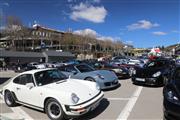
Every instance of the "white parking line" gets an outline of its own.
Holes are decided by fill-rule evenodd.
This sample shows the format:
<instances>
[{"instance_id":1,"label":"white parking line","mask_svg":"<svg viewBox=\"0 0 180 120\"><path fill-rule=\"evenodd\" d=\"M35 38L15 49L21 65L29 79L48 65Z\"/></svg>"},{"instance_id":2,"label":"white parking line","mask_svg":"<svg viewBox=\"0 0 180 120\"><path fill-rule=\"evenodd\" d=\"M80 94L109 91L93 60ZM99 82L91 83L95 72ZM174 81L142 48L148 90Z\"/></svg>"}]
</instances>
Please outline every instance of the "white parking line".
<instances>
[{"instance_id":1,"label":"white parking line","mask_svg":"<svg viewBox=\"0 0 180 120\"><path fill-rule=\"evenodd\" d=\"M12 111L17 115L20 117L25 120L33 120L33 118L29 116L26 112L19 107L11 107Z\"/></svg>"},{"instance_id":2,"label":"white parking line","mask_svg":"<svg viewBox=\"0 0 180 120\"><path fill-rule=\"evenodd\" d=\"M127 120L130 114L130 113L132 110L141 92L143 87L139 86L133 94L128 102L118 117L117 120Z\"/></svg>"},{"instance_id":3,"label":"white parking line","mask_svg":"<svg viewBox=\"0 0 180 120\"><path fill-rule=\"evenodd\" d=\"M111 101L112 100L113 101L114 100L118 100L116 101L121 100L130 100L130 98L106 98Z\"/></svg>"},{"instance_id":4,"label":"white parking line","mask_svg":"<svg viewBox=\"0 0 180 120\"><path fill-rule=\"evenodd\" d=\"M1 104L5 103L3 99L0 99L0 104Z\"/></svg>"}]
</instances>

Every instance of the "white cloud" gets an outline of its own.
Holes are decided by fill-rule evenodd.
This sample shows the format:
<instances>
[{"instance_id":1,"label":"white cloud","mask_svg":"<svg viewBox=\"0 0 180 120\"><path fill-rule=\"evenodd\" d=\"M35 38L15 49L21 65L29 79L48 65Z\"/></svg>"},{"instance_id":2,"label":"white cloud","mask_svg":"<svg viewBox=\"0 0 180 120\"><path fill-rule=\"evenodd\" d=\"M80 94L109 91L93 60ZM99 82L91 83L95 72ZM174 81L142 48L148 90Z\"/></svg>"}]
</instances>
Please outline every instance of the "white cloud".
<instances>
[{"instance_id":1,"label":"white cloud","mask_svg":"<svg viewBox=\"0 0 180 120\"><path fill-rule=\"evenodd\" d=\"M167 33L165 32L159 31L155 31L157 32L152 32L152 34L162 36L163 35L167 35Z\"/></svg>"},{"instance_id":2,"label":"white cloud","mask_svg":"<svg viewBox=\"0 0 180 120\"><path fill-rule=\"evenodd\" d=\"M72 2L74 0L67 0L67 2Z\"/></svg>"},{"instance_id":3,"label":"white cloud","mask_svg":"<svg viewBox=\"0 0 180 120\"><path fill-rule=\"evenodd\" d=\"M97 32L91 29L86 29L82 30L77 30L72 33L79 35L92 37L96 38L98 36Z\"/></svg>"},{"instance_id":4,"label":"white cloud","mask_svg":"<svg viewBox=\"0 0 180 120\"><path fill-rule=\"evenodd\" d=\"M158 27L159 25L160 24L149 22L151 21L145 20L141 20L137 22L127 26L127 29L130 30L134 30L145 29L149 29L154 27Z\"/></svg>"},{"instance_id":5,"label":"white cloud","mask_svg":"<svg viewBox=\"0 0 180 120\"><path fill-rule=\"evenodd\" d=\"M88 29L81 30L77 30L73 32L73 34L82 35L83 36L87 36L98 39L99 40L105 40L103 41L107 40L114 41L121 40L121 38L120 37L116 37L106 36L101 35L94 30L87 28Z\"/></svg>"},{"instance_id":6,"label":"white cloud","mask_svg":"<svg viewBox=\"0 0 180 120\"><path fill-rule=\"evenodd\" d=\"M94 3L100 3L102 1L100 0L93 0Z\"/></svg>"},{"instance_id":7,"label":"white cloud","mask_svg":"<svg viewBox=\"0 0 180 120\"><path fill-rule=\"evenodd\" d=\"M129 45L133 45L133 41L129 40L125 42L125 43Z\"/></svg>"},{"instance_id":8,"label":"white cloud","mask_svg":"<svg viewBox=\"0 0 180 120\"><path fill-rule=\"evenodd\" d=\"M180 33L180 31L176 30L171 31L174 33Z\"/></svg>"},{"instance_id":9,"label":"white cloud","mask_svg":"<svg viewBox=\"0 0 180 120\"><path fill-rule=\"evenodd\" d=\"M112 37L108 36L101 36L97 37L98 40L102 40L104 41L107 40L114 41L116 40Z\"/></svg>"},{"instance_id":10,"label":"white cloud","mask_svg":"<svg viewBox=\"0 0 180 120\"><path fill-rule=\"evenodd\" d=\"M9 7L10 6L9 3L5 2L5 3L2 4L6 6Z\"/></svg>"},{"instance_id":11,"label":"white cloud","mask_svg":"<svg viewBox=\"0 0 180 120\"><path fill-rule=\"evenodd\" d=\"M107 10L103 7L105 6L95 6L88 4L82 3L82 2L78 5L76 5L71 8L72 10L71 15L70 13L70 18L77 21L83 19L81 20L85 20L96 23L101 23L105 21L105 18L107 14Z\"/></svg>"}]
</instances>

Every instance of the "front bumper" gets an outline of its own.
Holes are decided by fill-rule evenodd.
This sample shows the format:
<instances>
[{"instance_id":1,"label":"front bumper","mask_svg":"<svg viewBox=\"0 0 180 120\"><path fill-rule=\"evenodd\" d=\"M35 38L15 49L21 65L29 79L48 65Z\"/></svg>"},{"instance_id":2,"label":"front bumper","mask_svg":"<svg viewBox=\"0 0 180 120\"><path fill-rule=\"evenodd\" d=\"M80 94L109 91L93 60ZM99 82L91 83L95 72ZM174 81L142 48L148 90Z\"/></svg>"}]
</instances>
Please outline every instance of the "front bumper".
<instances>
[{"instance_id":1,"label":"front bumper","mask_svg":"<svg viewBox=\"0 0 180 120\"><path fill-rule=\"evenodd\" d=\"M102 91L103 90L114 88L120 85L119 81L117 80L110 82L104 82L102 86L101 87Z\"/></svg>"},{"instance_id":2,"label":"front bumper","mask_svg":"<svg viewBox=\"0 0 180 120\"><path fill-rule=\"evenodd\" d=\"M144 78L132 77L132 82L135 83L143 84L148 85L163 85L163 79L161 77L153 78L154 77L148 78Z\"/></svg>"},{"instance_id":3,"label":"front bumper","mask_svg":"<svg viewBox=\"0 0 180 120\"><path fill-rule=\"evenodd\" d=\"M122 73L117 73L115 74L119 77L117 78L129 78L130 77L129 73L124 72Z\"/></svg>"},{"instance_id":4,"label":"front bumper","mask_svg":"<svg viewBox=\"0 0 180 120\"><path fill-rule=\"evenodd\" d=\"M180 120L180 113L179 115L180 111L180 104L178 105L173 103L169 101L165 98L164 99L163 103L164 105L164 117L168 120Z\"/></svg>"},{"instance_id":5,"label":"front bumper","mask_svg":"<svg viewBox=\"0 0 180 120\"><path fill-rule=\"evenodd\" d=\"M75 116L73 117L80 116L94 110L96 108L97 108L100 103L100 102L103 98L104 94L101 90L101 92L93 98L87 101L80 104L71 106L72 105L68 106L70 105L65 105L66 113L65 111L66 115L71 116Z\"/></svg>"}]
</instances>

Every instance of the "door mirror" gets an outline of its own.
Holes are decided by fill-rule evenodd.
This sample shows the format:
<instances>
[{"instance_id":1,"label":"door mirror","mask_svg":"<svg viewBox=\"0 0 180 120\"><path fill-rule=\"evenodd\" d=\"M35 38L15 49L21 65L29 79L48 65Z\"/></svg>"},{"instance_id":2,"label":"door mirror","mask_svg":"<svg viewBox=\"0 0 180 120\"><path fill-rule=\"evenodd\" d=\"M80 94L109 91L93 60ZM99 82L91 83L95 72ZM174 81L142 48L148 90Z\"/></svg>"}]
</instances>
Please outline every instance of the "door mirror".
<instances>
[{"instance_id":1,"label":"door mirror","mask_svg":"<svg viewBox=\"0 0 180 120\"><path fill-rule=\"evenodd\" d=\"M30 89L32 89L34 86L34 84L32 83L26 83L26 87Z\"/></svg>"}]
</instances>

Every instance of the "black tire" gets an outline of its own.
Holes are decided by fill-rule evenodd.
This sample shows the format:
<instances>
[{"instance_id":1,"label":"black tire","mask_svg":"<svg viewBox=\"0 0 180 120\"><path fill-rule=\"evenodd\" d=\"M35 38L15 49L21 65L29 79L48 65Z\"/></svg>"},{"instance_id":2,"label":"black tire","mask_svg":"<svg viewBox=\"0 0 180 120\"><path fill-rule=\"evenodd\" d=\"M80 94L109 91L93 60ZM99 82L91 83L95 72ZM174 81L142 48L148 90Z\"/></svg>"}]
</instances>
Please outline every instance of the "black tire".
<instances>
[{"instance_id":1,"label":"black tire","mask_svg":"<svg viewBox=\"0 0 180 120\"><path fill-rule=\"evenodd\" d=\"M48 117L52 120L64 120L65 118L65 114L59 102L56 100L52 98L50 100L49 98L45 104L45 111Z\"/></svg>"},{"instance_id":2,"label":"black tire","mask_svg":"<svg viewBox=\"0 0 180 120\"><path fill-rule=\"evenodd\" d=\"M12 107L16 106L17 105L15 99L13 95L10 91L5 91L4 100L7 106Z\"/></svg>"},{"instance_id":3,"label":"black tire","mask_svg":"<svg viewBox=\"0 0 180 120\"><path fill-rule=\"evenodd\" d=\"M89 77L85 79L85 80L93 82L96 82L93 78Z\"/></svg>"}]
</instances>

